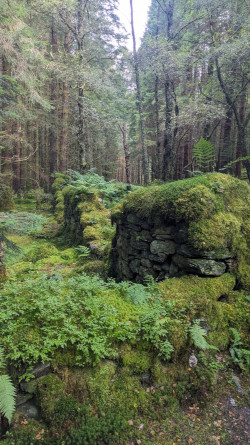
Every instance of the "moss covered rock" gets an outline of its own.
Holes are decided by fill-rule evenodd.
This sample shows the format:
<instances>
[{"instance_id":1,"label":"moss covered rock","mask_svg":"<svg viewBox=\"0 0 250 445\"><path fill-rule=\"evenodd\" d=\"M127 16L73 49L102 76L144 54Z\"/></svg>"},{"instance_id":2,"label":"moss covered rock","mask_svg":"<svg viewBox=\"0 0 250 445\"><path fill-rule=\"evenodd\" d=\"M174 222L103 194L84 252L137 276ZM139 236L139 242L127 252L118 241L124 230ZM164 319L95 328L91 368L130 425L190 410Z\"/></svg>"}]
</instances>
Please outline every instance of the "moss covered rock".
<instances>
[{"instance_id":1,"label":"moss covered rock","mask_svg":"<svg viewBox=\"0 0 250 445\"><path fill-rule=\"evenodd\" d=\"M230 176L217 173L209 173L201 176L162 185L141 188L128 195L119 208L114 209L112 216L113 221L117 223L117 230L111 253L111 275L120 280L125 279L142 282L146 275L151 275L160 281L168 277L178 276L191 273L203 276L220 276L226 272L234 273L246 288L247 286L247 264L249 264L249 242L250 234L249 221L250 211L249 200L250 196L248 184ZM134 260L138 263L137 268L133 270ZM146 230L147 236L143 236Z\"/></svg>"}]
</instances>

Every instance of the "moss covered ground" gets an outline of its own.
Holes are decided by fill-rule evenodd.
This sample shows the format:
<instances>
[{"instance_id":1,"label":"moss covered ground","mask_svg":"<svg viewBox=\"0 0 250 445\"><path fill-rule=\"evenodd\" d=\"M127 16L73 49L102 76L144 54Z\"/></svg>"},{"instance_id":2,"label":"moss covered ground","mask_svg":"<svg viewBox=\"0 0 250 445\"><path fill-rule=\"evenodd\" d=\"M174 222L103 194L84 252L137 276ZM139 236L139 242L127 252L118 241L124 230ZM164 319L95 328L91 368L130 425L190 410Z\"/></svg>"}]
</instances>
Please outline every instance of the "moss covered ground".
<instances>
[{"instance_id":1,"label":"moss covered ground","mask_svg":"<svg viewBox=\"0 0 250 445\"><path fill-rule=\"evenodd\" d=\"M202 278L190 275L157 283L150 280L146 286L127 282L118 283L106 279L105 265L85 249L66 246L57 231L58 223L50 213L43 213L43 230L37 226L32 232L19 233L14 227L8 237L20 247L19 251L10 252L7 256L7 279L1 284L0 303L0 338L4 348L10 374L17 388L20 382L31 382L31 399L40 408L38 420L33 419L17 410L10 429L0 440L2 444L31 445L40 442L49 445L115 444L134 445L164 444L231 445L248 444L247 419L249 348L249 297L245 289L235 290L236 277L226 274L218 278ZM32 372L35 365L50 361L50 373L35 379ZM32 206L19 203L19 210L23 213ZM233 377L239 378L242 391L237 390ZM196 358L198 363L189 365L192 353ZM135 193L147 193L143 190Z\"/></svg>"}]
</instances>

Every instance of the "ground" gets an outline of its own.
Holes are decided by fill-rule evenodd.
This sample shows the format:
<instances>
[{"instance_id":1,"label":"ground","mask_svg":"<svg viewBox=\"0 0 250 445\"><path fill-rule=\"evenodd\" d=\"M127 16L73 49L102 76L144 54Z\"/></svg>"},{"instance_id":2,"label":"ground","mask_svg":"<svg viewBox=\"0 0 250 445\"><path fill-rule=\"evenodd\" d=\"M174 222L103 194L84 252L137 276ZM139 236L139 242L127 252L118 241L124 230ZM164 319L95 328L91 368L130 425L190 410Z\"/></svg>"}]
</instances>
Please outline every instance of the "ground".
<instances>
[{"instance_id":1,"label":"ground","mask_svg":"<svg viewBox=\"0 0 250 445\"><path fill-rule=\"evenodd\" d=\"M67 366L71 363L72 355L70 351L66 355L56 356L53 364L54 370L51 379L51 394L43 391L49 383L41 382L36 397L40 398L43 415L38 421L22 416L16 416L10 432L0 440L1 444L30 445L41 442L49 445L64 444L76 445L93 444L148 445L152 444L161 445L195 444L200 445L247 445L249 441L249 425L250 415L247 372L235 364L227 351L214 351L213 359L207 363L208 375L204 364L197 384L197 372L195 368L185 369L185 379L189 382L168 379L168 385L153 383L151 379L140 380L143 373L155 359L153 349L149 351L143 343L137 351L137 346L131 339L130 346L126 346L118 361L112 360L104 363L106 374L96 372L94 367L84 372ZM16 257L8 257L8 278L11 285L15 286L15 280L20 280L18 286L28 289L24 282L35 279L39 284L39 277L42 272L49 284L55 273L61 273L64 279L77 276L85 264L91 263L92 259L78 256L77 250L64 245L57 235L58 225L49 212L41 213L48 218L43 231L36 227L36 234L32 233L12 233L11 240L24 249L22 253L15 253ZM86 413L87 418L98 424L106 421L106 413L93 404L94 398L105 405L105 398L114 397L116 385L120 400L113 398L121 410L124 396L124 406L129 401L126 416L121 421L122 432L117 440L113 438L103 440L85 441L77 436L78 432L69 440L61 435L77 424L75 415L70 412L70 402L74 414L75 403L83 403L87 390L89 394L90 418ZM83 390L82 401L73 384L73 379L69 385L71 372L76 373L76 385L81 381L78 372L83 372L82 377L88 381L87 388L83 380ZM55 402L63 390L66 398L67 409L62 408L63 399L58 399L61 412ZM176 350L181 354L183 346L175 335ZM119 309L127 317L127 305L120 305ZM117 297L113 292L109 300L112 305ZM19 204L18 211L24 212L28 208ZM207 380L211 373L213 382L207 387ZM239 378L240 388L236 385L233 376ZM29 202L29 212L35 212L35 208ZM38 331L30 331L33 340ZM54 415L55 421L54 426L49 421ZM180 311L177 298L176 312ZM190 297L190 289L187 293L187 302ZM117 424L108 418L110 425ZM197 396L194 389L199 384ZM119 409L113 414L118 417ZM167 289L172 287L166 282ZM93 431L97 428L93 422ZM191 304L190 311L195 310ZM181 295L179 287L177 295ZM52 395L52 400L47 395ZM183 280L179 285L183 286Z\"/></svg>"}]
</instances>

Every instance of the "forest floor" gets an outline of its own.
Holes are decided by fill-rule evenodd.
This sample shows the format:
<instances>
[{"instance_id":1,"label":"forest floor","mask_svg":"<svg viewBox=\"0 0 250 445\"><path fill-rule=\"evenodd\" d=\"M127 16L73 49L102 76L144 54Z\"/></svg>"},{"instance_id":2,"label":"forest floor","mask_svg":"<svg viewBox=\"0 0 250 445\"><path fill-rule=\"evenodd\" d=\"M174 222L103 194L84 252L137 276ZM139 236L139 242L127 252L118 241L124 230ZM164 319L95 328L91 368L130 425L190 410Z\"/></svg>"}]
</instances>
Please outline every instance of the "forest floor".
<instances>
[{"instance_id":1,"label":"forest floor","mask_svg":"<svg viewBox=\"0 0 250 445\"><path fill-rule=\"evenodd\" d=\"M151 444L166 445L190 444L203 445L213 444L218 445L248 445L250 438L250 413L248 389L248 380L246 375L242 374L237 366L232 363L228 367L229 359L227 355L219 354L218 360L228 365L218 371L218 376L213 388L212 392L205 394L203 400L189 406L188 402L180 406L166 408L166 413L162 418L155 420L155 415L129 420L131 429L137 429L136 440L124 439L124 444L129 445ZM58 239L52 235L58 230L58 224L47 211L41 214L49 219L40 235L41 240L49 235L49 242L58 247ZM13 234L9 237L23 250L22 260L25 261L25 250L35 240L30 234ZM16 214L18 218L18 212L32 212L38 214L33 205L20 205L16 207ZM45 261L35 273L53 273L54 268ZM79 264L75 261L64 267L73 272ZM13 261L10 256L8 260L8 272L10 276ZM154 393L159 390L151 386L147 390ZM10 442L5 440L0 440L4 444L17 442ZM39 438L39 434L33 443L39 443ZM36 242L39 246L40 240L36 237ZM27 442L22 445L29 445ZM138 437L138 429L140 432Z\"/></svg>"}]
</instances>

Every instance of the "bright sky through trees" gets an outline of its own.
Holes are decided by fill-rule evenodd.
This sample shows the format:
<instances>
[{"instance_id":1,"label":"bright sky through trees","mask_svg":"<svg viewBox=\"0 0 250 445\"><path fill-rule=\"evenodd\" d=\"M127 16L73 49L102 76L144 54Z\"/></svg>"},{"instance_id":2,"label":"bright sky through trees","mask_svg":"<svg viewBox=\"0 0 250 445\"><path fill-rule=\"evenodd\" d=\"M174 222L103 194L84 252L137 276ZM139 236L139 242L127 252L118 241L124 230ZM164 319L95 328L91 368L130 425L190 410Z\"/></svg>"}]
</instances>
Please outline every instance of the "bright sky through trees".
<instances>
[{"instance_id":1,"label":"bright sky through trees","mask_svg":"<svg viewBox=\"0 0 250 445\"><path fill-rule=\"evenodd\" d=\"M147 19L147 15L149 7L151 3L151 0L133 0L134 6L134 20L135 30L137 42L137 47L139 47L141 39L145 30ZM129 35L129 39L127 45L131 51L133 46L132 41L131 33L130 16L130 0L119 0L119 15L121 22L124 26L126 30Z\"/></svg>"}]
</instances>

